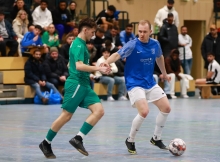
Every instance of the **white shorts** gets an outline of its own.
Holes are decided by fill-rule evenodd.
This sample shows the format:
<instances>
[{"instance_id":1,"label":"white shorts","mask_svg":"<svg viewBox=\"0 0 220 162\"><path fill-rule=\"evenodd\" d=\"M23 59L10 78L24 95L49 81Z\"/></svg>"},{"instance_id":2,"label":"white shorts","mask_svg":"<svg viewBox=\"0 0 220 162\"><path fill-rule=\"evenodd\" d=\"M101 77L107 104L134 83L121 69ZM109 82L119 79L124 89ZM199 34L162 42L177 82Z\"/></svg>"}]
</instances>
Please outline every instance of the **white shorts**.
<instances>
[{"instance_id":1,"label":"white shorts","mask_svg":"<svg viewBox=\"0 0 220 162\"><path fill-rule=\"evenodd\" d=\"M163 91L161 87L156 84L155 86L150 89L145 89L141 87L135 87L129 91L128 92L129 97L132 107L135 107L135 102L141 99L147 99L148 102L153 102L162 98L166 96L165 92Z\"/></svg>"}]
</instances>

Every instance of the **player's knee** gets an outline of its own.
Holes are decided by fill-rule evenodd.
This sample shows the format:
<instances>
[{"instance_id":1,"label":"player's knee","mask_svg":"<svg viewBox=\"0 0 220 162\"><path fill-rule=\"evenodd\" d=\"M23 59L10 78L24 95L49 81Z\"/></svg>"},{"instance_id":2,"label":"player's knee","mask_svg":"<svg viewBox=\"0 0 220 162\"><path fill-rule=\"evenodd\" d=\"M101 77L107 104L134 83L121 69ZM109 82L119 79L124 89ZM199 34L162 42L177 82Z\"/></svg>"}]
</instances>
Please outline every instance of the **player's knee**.
<instances>
[{"instance_id":1,"label":"player's knee","mask_svg":"<svg viewBox=\"0 0 220 162\"><path fill-rule=\"evenodd\" d=\"M101 108L97 110L96 110L95 114L96 112L96 116L100 117L98 118L102 118L103 115L104 117L104 110L105 109Z\"/></svg>"},{"instance_id":2,"label":"player's knee","mask_svg":"<svg viewBox=\"0 0 220 162\"><path fill-rule=\"evenodd\" d=\"M171 109L171 107L169 106L167 106L163 108L163 112L166 113L170 113Z\"/></svg>"},{"instance_id":3,"label":"player's knee","mask_svg":"<svg viewBox=\"0 0 220 162\"><path fill-rule=\"evenodd\" d=\"M140 112L139 111L140 116L143 116L141 117L146 118L149 112L149 110L147 109L145 110L144 110Z\"/></svg>"}]
</instances>

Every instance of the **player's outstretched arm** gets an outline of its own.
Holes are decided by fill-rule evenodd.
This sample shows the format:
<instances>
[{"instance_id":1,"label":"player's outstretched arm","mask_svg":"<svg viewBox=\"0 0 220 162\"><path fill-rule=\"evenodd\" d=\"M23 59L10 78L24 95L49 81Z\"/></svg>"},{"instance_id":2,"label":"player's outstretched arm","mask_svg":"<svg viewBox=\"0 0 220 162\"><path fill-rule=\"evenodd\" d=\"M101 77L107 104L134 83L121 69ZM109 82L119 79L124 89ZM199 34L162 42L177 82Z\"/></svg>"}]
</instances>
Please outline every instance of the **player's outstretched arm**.
<instances>
[{"instance_id":1,"label":"player's outstretched arm","mask_svg":"<svg viewBox=\"0 0 220 162\"><path fill-rule=\"evenodd\" d=\"M165 67L164 58L162 54L159 58L156 58L156 62L162 74L164 79L169 81L170 79L171 78L167 76L167 73Z\"/></svg>"},{"instance_id":2,"label":"player's outstretched arm","mask_svg":"<svg viewBox=\"0 0 220 162\"><path fill-rule=\"evenodd\" d=\"M115 62L122 57L120 56L117 52L113 54L105 61L104 65L108 64L106 65L108 65Z\"/></svg>"}]
</instances>

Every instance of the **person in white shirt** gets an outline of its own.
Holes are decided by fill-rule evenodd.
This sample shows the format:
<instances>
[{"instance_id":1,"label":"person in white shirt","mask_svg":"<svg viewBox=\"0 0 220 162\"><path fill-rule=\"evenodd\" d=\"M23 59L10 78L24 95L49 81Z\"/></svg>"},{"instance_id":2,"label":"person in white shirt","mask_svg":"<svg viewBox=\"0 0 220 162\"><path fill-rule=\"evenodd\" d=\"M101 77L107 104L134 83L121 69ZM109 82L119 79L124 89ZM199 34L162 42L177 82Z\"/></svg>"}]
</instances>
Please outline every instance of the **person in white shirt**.
<instances>
[{"instance_id":1,"label":"person in white shirt","mask_svg":"<svg viewBox=\"0 0 220 162\"><path fill-rule=\"evenodd\" d=\"M174 23L178 29L179 23L179 19L178 12L174 9L173 5L174 7L174 0L167 0L167 5L160 9L159 9L157 13L154 21L157 26L161 27L163 24L163 20L167 18L168 13L173 13L174 17Z\"/></svg>"},{"instance_id":2,"label":"person in white shirt","mask_svg":"<svg viewBox=\"0 0 220 162\"><path fill-rule=\"evenodd\" d=\"M212 84L219 84L220 82L220 67L219 63L215 60L215 56L214 53L210 52L207 55L207 59L209 63L208 68L208 72L206 78L198 79L196 79L196 83L199 84L205 84L203 83Z\"/></svg>"},{"instance_id":3,"label":"person in white shirt","mask_svg":"<svg viewBox=\"0 0 220 162\"><path fill-rule=\"evenodd\" d=\"M32 14L33 20L33 24L36 25L40 25L44 30L48 30L48 26L53 23L52 16L51 12L47 9L48 1L46 0L41 0L40 6L36 7L36 8Z\"/></svg>"},{"instance_id":4,"label":"person in white shirt","mask_svg":"<svg viewBox=\"0 0 220 162\"><path fill-rule=\"evenodd\" d=\"M180 33L178 37L179 43L179 45L183 47L179 47L179 51L180 53L179 58L181 62L182 68L183 66L184 72L185 74L189 74L189 75L191 74L192 62L193 58L192 60L192 50L191 52L192 41L191 37L187 34L187 28L186 26L182 26L181 29L181 35ZM184 48L185 50L185 59L184 58ZM185 61L184 63L184 59Z\"/></svg>"},{"instance_id":5,"label":"person in white shirt","mask_svg":"<svg viewBox=\"0 0 220 162\"><path fill-rule=\"evenodd\" d=\"M100 83L108 85L107 86L107 100L110 101L114 101L114 98L112 96L112 91L115 83L116 84L118 85L118 100L122 100L124 101L128 99L124 96L125 94L125 80L123 78L115 77L114 78L114 73L117 73L118 71L118 69L115 63L112 63L110 64L111 68L111 73L108 75L104 75L99 72L96 72L95 75L97 79L99 77L100 80L99 81ZM103 56L98 59L96 65L98 67L108 59L110 55L110 50L106 48L102 48L102 50L101 51Z\"/></svg>"}]
</instances>

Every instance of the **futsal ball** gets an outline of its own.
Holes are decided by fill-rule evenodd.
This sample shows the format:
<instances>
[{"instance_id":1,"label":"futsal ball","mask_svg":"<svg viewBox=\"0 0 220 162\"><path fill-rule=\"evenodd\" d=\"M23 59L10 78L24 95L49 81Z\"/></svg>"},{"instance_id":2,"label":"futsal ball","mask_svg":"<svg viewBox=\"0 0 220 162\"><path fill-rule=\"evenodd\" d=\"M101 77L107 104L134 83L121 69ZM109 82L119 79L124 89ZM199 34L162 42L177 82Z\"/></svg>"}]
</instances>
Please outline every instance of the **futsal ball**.
<instances>
[{"instance_id":1,"label":"futsal ball","mask_svg":"<svg viewBox=\"0 0 220 162\"><path fill-rule=\"evenodd\" d=\"M180 156L184 153L186 149L186 145L184 141L183 140L179 138L176 138L172 140L169 145L169 150L172 154L176 156Z\"/></svg>"}]
</instances>

